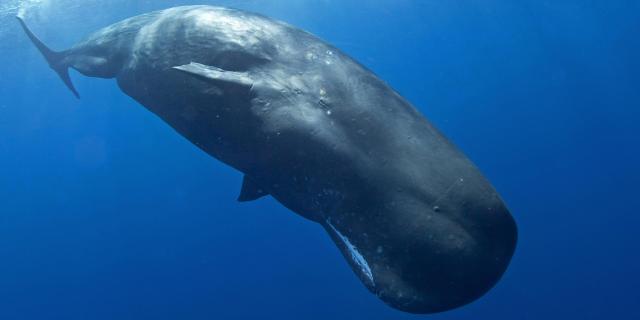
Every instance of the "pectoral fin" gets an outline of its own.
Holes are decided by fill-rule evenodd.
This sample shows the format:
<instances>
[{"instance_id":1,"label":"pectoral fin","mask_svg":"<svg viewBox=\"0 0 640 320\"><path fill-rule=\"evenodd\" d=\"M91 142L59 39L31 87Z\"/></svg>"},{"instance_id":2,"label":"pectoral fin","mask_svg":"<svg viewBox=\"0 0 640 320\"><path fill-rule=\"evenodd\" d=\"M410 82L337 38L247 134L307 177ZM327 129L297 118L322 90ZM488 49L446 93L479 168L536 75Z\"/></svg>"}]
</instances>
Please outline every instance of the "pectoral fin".
<instances>
[{"instance_id":1,"label":"pectoral fin","mask_svg":"<svg viewBox=\"0 0 640 320\"><path fill-rule=\"evenodd\" d=\"M204 81L219 84L224 83L229 84L233 84L245 87L250 87L253 85L253 81L246 72L242 72L228 71L212 66L192 62L190 64L173 67L173 68Z\"/></svg>"},{"instance_id":2,"label":"pectoral fin","mask_svg":"<svg viewBox=\"0 0 640 320\"><path fill-rule=\"evenodd\" d=\"M269 194L263 189L251 178L245 175L244 178L241 193L237 200L240 202L246 202L256 200Z\"/></svg>"}]
</instances>

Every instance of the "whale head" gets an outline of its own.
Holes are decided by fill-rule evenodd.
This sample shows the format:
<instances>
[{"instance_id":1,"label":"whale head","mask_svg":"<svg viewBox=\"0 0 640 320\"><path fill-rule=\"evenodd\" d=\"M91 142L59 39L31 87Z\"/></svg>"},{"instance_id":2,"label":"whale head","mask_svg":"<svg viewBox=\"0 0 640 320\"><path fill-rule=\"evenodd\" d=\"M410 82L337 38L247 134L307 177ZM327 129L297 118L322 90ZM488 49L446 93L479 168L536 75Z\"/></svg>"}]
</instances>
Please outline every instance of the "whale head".
<instances>
[{"instance_id":1,"label":"whale head","mask_svg":"<svg viewBox=\"0 0 640 320\"><path fill-rule=\"evenodd\" d=\"M478 188L478 184L461 182L445 195L434 202L429 203L414 195L397 193L386 199L374 200L367 207L346 205L348 209L326 221L324 227L349 263L352 269L369 290L389 305L397 309L416 314L438 313L460 307L475 301L489 291L501 278L510 262L517 242L517 226L502 200L490 189Z\"/></svg>"}]
</instances>

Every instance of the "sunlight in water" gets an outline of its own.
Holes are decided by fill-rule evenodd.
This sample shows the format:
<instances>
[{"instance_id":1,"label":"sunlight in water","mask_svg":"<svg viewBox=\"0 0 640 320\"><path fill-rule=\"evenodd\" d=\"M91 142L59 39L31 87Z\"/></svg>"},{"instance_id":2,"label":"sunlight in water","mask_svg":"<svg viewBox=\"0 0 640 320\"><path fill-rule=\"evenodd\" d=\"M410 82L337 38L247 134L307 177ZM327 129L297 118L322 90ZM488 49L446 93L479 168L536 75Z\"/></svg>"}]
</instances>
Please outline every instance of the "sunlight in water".
<instances>
[{"instance_id":1,"label":"sunlight in water","mask_svg":"<svg viewBox=\"0 0 640 320\"><path fill-rule=\"evenodd\" d=\"M18 16L23 17L29 9L33 7L46 6L49 0L28 0L26 1L20 1L17 14Z\"/></svg>"},{"instance_id":2,"label":"sunlight in water","mask_svg":"<svg viewBox=\"0 0 640 320\"><path fill-rule=\"evenodd\" d=\"M45 6L48 4L49 0L8 0L3 2L0 6L0 16L13 15L24 16L27 11L32 8L36 7Z\"/></svg>"}]
</instances>

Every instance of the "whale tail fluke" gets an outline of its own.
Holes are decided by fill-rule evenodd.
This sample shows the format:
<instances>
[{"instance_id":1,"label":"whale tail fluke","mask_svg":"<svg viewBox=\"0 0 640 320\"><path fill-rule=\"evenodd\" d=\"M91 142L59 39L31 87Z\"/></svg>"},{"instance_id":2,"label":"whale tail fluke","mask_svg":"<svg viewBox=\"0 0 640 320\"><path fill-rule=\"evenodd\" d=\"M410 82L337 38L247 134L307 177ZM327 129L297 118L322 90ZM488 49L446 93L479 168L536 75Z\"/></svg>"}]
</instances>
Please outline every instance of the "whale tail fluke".
<instances>
[{"instance_id":1,"label":"whale tail fluke","mask_svg":"<svg viewBox=\"0 0 640 320\"><path fill-rule=\"evenodd\" d=\"M61 79L78 99L79 95L72 82L68 72L68 64L64 61L66 56L64 52L57 52L50 49L34 34L31 31L20 16L17 16L18 21L29 38L46 59L52 69L59 75Z\"/></svg>"}]
</instances>

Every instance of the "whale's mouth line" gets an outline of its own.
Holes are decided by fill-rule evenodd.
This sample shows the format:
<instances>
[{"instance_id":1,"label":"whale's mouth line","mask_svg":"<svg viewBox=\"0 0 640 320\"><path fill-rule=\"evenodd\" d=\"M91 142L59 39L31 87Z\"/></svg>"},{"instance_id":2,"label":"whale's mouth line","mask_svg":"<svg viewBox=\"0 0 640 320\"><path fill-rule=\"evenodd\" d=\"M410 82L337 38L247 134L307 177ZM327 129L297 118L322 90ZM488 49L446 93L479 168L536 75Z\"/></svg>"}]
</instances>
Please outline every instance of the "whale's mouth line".
<instances>
[{"instance_id":1,"label":"whale's mouth line","mask_svg":"<svg viewBox=\"0 0 640 320\"><path fill-rule=\"evenodd\" d=\"M347 250L349 251L351 260L360 268L360 270L366 277L370 282L372 286L375 286L375 283L372 271L368 263L362 254L358 250L356 246L352 244L350 240L334 227L330 220L327 220L326 223L329 226L330 230L334 232L337 238L341 240Z\"/></svg>"}]
</instances>

